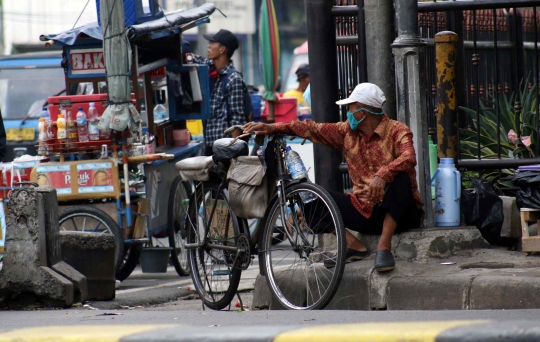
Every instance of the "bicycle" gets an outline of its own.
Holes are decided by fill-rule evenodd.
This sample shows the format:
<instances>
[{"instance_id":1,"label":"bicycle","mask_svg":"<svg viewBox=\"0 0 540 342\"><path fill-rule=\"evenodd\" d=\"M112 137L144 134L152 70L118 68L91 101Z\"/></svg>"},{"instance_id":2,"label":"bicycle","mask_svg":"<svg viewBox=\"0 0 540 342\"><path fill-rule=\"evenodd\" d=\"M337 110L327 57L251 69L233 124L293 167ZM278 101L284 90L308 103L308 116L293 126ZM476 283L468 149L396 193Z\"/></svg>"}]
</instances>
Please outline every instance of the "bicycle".
<instances>
[{"instance_id":1,"label":"bicycle","mask_svg":"<svg viewBox=\"0 0 540 342\"><path fill-rule=\"evenodd\" d=\"M184 247L188 250L188 255L194 287L206 306L215 310L221 310L229 306L238 288L242 270L248 269L255 255L259 255L259 271L265 276L272 295L283 308L300 310L322 309L330 302L337 290L344 271L345 241L345 232L341 215L333 199L325 189L304 179L295 181L286 172L284 153L286 145L286 135L275 134L268 136L264 159L266 163L270 196L264 217L258 221L259 227L251 237L247 218L237 218L229 204L227 173L230 165L229 159L217 154L212 157L196 157L176 165L179 171L198 171L203 177L185 176L184 180L196 182L195 189L190 199L186 224L187 242ZM301 194L307 193L317 198L307 204L302 201ZM246 143L237 139L224 139L230 146ZM247 149L239 148L232 158L247 155ZM271 242L276 239L276 232L282 233L284 238L277 245ZM324 267L324 260L335 260L335 268ZM231 132L237 127L230 127L225 133Z\"/></svg>"}]
</instances>

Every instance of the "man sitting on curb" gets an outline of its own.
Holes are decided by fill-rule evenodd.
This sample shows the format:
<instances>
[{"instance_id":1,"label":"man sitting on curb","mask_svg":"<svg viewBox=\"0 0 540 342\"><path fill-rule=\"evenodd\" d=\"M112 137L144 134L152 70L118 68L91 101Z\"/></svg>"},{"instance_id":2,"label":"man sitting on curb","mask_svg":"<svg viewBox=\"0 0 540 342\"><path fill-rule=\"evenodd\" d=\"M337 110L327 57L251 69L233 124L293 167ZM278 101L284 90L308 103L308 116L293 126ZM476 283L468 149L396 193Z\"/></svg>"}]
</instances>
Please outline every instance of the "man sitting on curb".
<instances>
[{"instance_id":1,"label":"man sitting on curb","mask_svg":"<svg viewBox=\"0 0 540 342\"><path fill-rule=\"evenodd\" d=\"M330 192L341 212L345 226L360 233L381 235L378 245L375 260L375 270L380 271L392 270L395 265L394 258L391 252L391 240L393 233L419 227L423 216L422 203L418 189L415 170L416 158L411 131L405 124L389 119L381 109L385 101L385 95L379 87L370 83L362 83L355 88L349 98L336 102L337 105L348 105L347 121L336 123L317 123L313 121L295 121L270 125L262 123L247 124L243 127L245 133L268 134L281 133L309 139L313 142L329 146L343 153L348 166L349 175L353 185L353 193ZM347 250L346 262L361 260L369 255L368 248L346 229ZM333 263L329 259L324 265L331 268Z\"/></svg>"}]
</instances>

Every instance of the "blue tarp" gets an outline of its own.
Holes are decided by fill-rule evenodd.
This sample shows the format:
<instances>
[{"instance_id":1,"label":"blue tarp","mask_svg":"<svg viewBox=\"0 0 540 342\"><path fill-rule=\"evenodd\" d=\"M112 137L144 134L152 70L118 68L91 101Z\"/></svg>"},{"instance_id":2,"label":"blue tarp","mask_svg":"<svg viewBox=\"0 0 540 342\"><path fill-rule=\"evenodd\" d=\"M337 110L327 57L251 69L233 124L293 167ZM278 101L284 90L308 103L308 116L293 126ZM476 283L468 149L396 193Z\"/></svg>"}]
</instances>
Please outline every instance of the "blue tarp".
<instances>
[{"instance_id":1,"label":"blue tarp","mask_svg":"<svg viewBox=\"0 0 540 342\"><path fill-rule=\"evenodd\" d=\"M159 19L139 24L133 25L127 27L128 35L130 39L174 28L203 18L211 15L215 10L215 6L209 2L201 6L188 10L180 12L166 13L165 16ZM53 40L59 42L63 45L74 45L78 36L82 33L99 40L103 40L103 36L101 28L96 21L95 22L57 34L46 34L39 37L41 41Z\"/></svg>"},{"instance_id":2,"label":"blue tarp","mask_svg":"<svg viewBox=\"0 0 540 342\"><path fill-rule=\"evenodd\" d=\"M74 45L75 42L79 34L83 33L91 37L99 40L103 40L103 36L101 28L97 22L92 22L80 27L75 28L61 33L55 34L41 35L40 38L41 41L55 40L65 45Z\"/></svg>"}]
</instances>

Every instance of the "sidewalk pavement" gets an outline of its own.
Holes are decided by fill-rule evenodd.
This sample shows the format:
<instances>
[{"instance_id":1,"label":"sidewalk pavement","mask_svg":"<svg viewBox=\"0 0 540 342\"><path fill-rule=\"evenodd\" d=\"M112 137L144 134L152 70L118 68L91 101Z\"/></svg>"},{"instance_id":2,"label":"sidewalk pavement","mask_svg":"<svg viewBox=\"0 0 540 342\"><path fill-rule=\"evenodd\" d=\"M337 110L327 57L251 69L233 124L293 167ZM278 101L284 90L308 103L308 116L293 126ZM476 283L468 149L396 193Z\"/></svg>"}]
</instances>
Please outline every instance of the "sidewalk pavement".
<instances>
[{"instance_id":1,"label":"sidewalk pavement","mask_svg":"<svg viewBox=\"0 0 540 342\"><path fill-rule=\"evenodd\" d=\"M540 330L536 321L429 321L427 322L393 323L370 323L314 326L310 327L281 326L221 327L208 328L165 325L150 325L72 326L27 328L0 333L0 342L28 342L41 341L86 342L95 341L120 342L181 342L188 341L251 342L268 341L282 342L373 341L455 342L460 341L480 342L495 341L540 341Z\"/></svg>"}]
</instances>

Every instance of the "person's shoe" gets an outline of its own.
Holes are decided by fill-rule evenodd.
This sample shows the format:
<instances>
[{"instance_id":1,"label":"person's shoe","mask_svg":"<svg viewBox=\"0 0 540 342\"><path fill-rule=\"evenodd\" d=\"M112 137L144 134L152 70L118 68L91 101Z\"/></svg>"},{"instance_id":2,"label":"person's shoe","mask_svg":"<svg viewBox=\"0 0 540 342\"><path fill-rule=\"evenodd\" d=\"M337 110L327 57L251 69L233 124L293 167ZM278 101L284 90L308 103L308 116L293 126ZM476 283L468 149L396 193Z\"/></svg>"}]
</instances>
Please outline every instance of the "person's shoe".
<instances>
[{"instance_id":1,"label":"person's shoe","mask_svg":"<svg viewBox=\"0 0 540 342\"><path fill-rule=\"evenodd\" d=\"M369 251L368 250L364 251L360 251L348 248L346 249L345 262L346 263L362 260L363 259L369 255ZM337 262L333 259L327 259L323 261L325 268L330 268L335 267L336 263Z\"/></svg>"},{"instance_id":2,"label":"person's shoe","mask_svg":"<svg viewBox=\"0 0 540 342\"><path fill-rule=\"evenodd\" d=\"M376 252L375 261L375 270L379 272L389 271L395 268L395 263L393 255L391 251L387 250L379 250Z\"/></svg>"}]
</instances>

